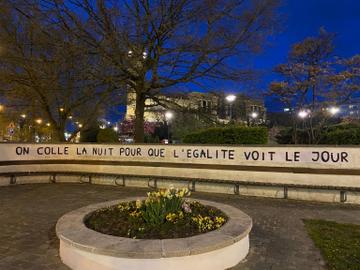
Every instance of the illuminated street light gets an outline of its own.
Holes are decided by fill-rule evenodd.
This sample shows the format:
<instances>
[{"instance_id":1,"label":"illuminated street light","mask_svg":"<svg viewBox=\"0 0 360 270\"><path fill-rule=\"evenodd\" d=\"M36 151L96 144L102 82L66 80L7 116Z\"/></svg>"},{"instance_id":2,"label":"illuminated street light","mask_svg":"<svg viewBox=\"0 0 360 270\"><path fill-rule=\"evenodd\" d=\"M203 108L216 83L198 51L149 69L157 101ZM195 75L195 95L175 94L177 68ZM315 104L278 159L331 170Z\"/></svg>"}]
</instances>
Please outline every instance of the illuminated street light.
<instances>
[{"instance_id":1,"label":"illuminated street light","mask_svg":"<svg viewBox=\"0 0 360 270\"><path fill-rule=\"evenodd\" d=\"M118 132L119 128L116 126L114 126L113 129L115 132Z\"/></svg>"},{"instance_id":2,"label":"illuminated street light","mask_svg":"<svg viewBox=\"0 0 360 270\"><path fill-rule=\"evenodd\" d=\"M5 106L0 104L0 112L4 111Z\"/></svg>"},{"instance_id":3,"label":"illuminated street light","mask_svg":"<svg viewBox=\"0 0 360 270\"><path fill-rule=\"evenodd\" d=\"M46 126L50 127L52 125L49 123L47 123Z\"/></svg>"},{"instance_id":4,"label":"illuminated street light","mask_svg":"<svg viewBox=\"0 0 360 270\"><path fill-rule=\"evenodd\" d=\"M236 100L236 96L231 94L226 96L226 100L230 103L234 102Z\"/></svg>"},{"instance_id":5,"label":"illuminated street light","mask_svg":"<svg viewBox=\"0 0 360 270\"><path fill-rule=\"evenodd\" d=\"M143 52L143 59L146 59L147 57L147 52Z\"/></svg>"},{"instance_id":6,"label":"illuminated street light","mask_svg":"<svg viewBox=\"0 0 360 270\"><path fill-rule=\"evenodd\" d=\"M236 96L232 94L228 95L224 98L229 102L229 118L231 122L232 119L232 105L235 100L236 100Z\"/></svg>"},{"instance_id":7,"label":"illuminated street light","mask_svg":"<svg viewBox=\"0 0 360 270\"><path fill-rule=\"evenodd\" d=\"M170 121L173 117L174 116L172 112L171 111L167 111L165 114L165 116L167 124L167 133L168 145L170 142L170 124L169 126Z\"/></svg>"},{"instance_id":8,"label":"illuminated street light","mask_svg":"<svg viewBox=\"0 0 360 270\"><path fill-rule=\"evenodd\" d=\"M36 119L35 122L40 125L41 123L42 125L43 120L39 118L40 119Z\"/></svg>"},{"instance_id":9,"label":"illuminated street light","mask_svg":"<svg viewBox=\"0 0 360 270\"><path fill-rule=\"evenodd\" d=\"M73 117L74 116L70 115L69 114L68 119L72 119Z\"/></svg>"},{"instance_id":10,"label":"illuminated street light","mask_svg":"<svg viewBox=\"0 0 360 270\"><path fill-rule=\"evenodd\" d=\"M300 110L302 111L299 111L298 116L303 119L305 118L309 115L309 111L304 110Z\"/></svg>"},{"instance_id":11,"label":"illuminated street light","mask_svg":"<svg viewBox=\"0 0 360 270\"><path fill-rule=\"evenodd\" d=\"M60 113L61 112L64 112L64 108L59 108Z\"/></svg>"},{"instance_id":12,"label":"illuminated street light","mask_svg":"<svg viewBox=\"0 0 360 270\"><path fill-rule=\"evenodd\" d=\"M27 117L26 114L21 114L20 117L24 119Z\"/></svg>"},{"instance_id":13,"label":"illuminated street light","mask_svg":"<svg viewBox=\"0 0 360 270\"><path fill-rule=\"evenodd\" d=\"M340 112L340 108L336 107L331 107L327 110L329 110L330 114L334 116L335 115Z\"/></svg>"},{"instance_id":14,"label":"illuminated street light","mask_svg":"<svg viewBox=\"0 0 360 270\"><path fill-rule=\"evenodd\" d=\"M173 113L169 111L168 110L165 114L165 117L167 121L171 120L173 117Z\"/></svg>"},{"instance_id":15,"label":"illuminated street light","mask_svg":"<svg viewBox=\"0 0 360 270\"><path fill-rule=\"evenodd\" d=\"M250 116L254 119L258 117L258 113L256 112L252 112Z\"/></svg>"},{"instance_id":16,"label":"illuminated street light","mask_svg":"<svg viewBox=\"0 0 360 270\"><path fill-rule=\"evenodd\" d=\"M78 125L79 128L82 128L83 126L80 122Z\"/></svg>"}]
</instances>

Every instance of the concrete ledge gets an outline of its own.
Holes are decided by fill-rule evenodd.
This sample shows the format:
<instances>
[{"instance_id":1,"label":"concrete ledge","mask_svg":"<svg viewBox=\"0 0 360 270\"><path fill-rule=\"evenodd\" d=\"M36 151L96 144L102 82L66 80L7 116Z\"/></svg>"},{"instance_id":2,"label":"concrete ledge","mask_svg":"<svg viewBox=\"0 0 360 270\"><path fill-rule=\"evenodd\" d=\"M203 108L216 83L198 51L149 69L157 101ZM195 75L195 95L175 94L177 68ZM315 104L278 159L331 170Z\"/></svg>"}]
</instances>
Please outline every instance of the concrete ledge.
<instances>
[{"instance_id":1,"label":"concrete ledge","mask_svg":"<svg viewBox=\"0 0 360 270\"><path fill-rule=\"evenodd\" d=\"M84 269L88 270L115 269L152 269L156 270L167 269L187 269L187 267L196 267L200 269L226 269L235 265L245 258L249 249L249 235L252 225L251 218L235 207L208 201L199 201L203 204L215 207L224 212L229 218L228 222L219 229L208 233L186 238L156 240L146 239L133 239L102 234L89 229L84 224L85 217L93 211L126 201L136 200L138 198L127 198L129 199L108 202L87 206L71 212L60 218L56 226L56 233L60 240L60 256L64 263L73 269L79 270Z\"/></svg>"}]
</instances>

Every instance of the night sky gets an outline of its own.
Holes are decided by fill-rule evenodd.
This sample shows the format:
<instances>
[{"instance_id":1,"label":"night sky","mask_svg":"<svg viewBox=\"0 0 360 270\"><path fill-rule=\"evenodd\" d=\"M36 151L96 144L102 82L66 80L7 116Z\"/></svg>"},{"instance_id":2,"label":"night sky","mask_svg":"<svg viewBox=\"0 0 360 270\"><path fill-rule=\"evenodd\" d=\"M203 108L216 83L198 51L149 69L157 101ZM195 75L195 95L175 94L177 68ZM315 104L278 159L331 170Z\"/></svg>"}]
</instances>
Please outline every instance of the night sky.
<instances>
[{"instance_id":1,"label":"night sky","mask_svg":"<svg viewBox=\"0 0 360 270\"><path fill-rule=\"evenodd\" d=\"M262 53L246 60L248 65L261 73L260 80L257 86L259 90L258 96L261 96L260 92L265 92L270 82L277 79L276 75L272 71L273 67L286 61L287 56L292 44L299 42L309 36L315 36L318 34L320 27L324 27L328 32L336 33L335 46L335 55L343 57L349 57L360 52L360 1L354 0L284 0L280 12L282 21L280 30L271 37L269 39ZM215 88L229 93L244 92L254 92L245 85L227 82L217 82ZM268 111L281 111L284 107L274 99L267 97L265 103Z\"/></svg>"},{"instance_id":2,"label":"night sky","mask_svg":"<svg viewBox=\"0 0 360 270\"><path fill-rule=\"evenodd\" d=\"M360 53L360 1L354 0L289 0L283 3L283 7L280 10L284 21L282 31L269 40L269 44L262 54L256 57L253 62L254 67L264 72L264 76L262 76L262 81L258 87L266 89L270 81L276 79L276 75L272 73L272 68L278 64L286 61L287 56L292 44L300 41L309 36L317 36L320 27L324 27L329 32L336 33L335 46L335 55L343 57L348 57ZM269 111L277 111L282 109L282 106L272 99L266 98L266 105Z\"/></svg>"}]
</instances>

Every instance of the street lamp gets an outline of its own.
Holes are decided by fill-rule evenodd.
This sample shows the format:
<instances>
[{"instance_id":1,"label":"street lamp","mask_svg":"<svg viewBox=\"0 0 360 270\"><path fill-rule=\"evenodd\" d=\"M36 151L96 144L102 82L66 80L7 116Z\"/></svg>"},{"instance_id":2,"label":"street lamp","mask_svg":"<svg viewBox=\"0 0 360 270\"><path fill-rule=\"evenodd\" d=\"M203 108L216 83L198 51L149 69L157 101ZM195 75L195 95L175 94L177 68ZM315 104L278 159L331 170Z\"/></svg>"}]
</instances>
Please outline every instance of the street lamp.
<instances>
[{"instance_id":1,"label":"street lamp","mask_svg":"<svg viewBox=\"0 0 360 270\"><path fill-rule=\"evenodd\" d=\"M26 114L21 114L20 117L24 119L27 117Z\"/></svg>"},{"instance_id":2,"label":"street lamp","mask_svg":"<svg viewBox=\"0 0 360 270\"><path fill-rule=\"evenodd\" d=\"M43 120L39 118L40 119L36 119L35 122L40 125L41 123L42 125Z\"/></svg>"},{"instance_id":3,"label":"street lamp","mask_svg":"<svg viewBox=\"0 0 360 270\"><path fill-rule=\"evenodd\" d=\"M301 110L298 112L298 116L302 119L306 118L309 114L311 112L308 110Z\"/></svg>"},{"instance_id":4,"label":"street lamp","mask_svg":"<svg viewBox=\"0 0 360 270\"><path fill-rule=\"evenodd\" d=\"M228 95L224 98L228 101L226 102L229 102L229 116L231 122L232 119L232 105L235 100L236 100L236 96L232 94Z\"/></svg>"},{"instance_id":5,"label":"street lamp","mask_svg":"<svg viewBox=\"0 0 360 270\"><path fill-rule=\"evenodd\" d=\"M3 104L2 106L0 103L0 112L4 111L5 108Z\"/></svg>"},{"instance_id":6,"label":"street lamp","mask_svg":"<svg viewBox=\"0 0 360 270\"><path fill-rule=\"evenodd\" d=\"M336 107L331 107L327 110L329 110L330 114L334 116L335 115L340 112L340 108Z\"/></svg>"},{"instance_id":7,"label":"street lamp","mask_svg":"<svg viewBox=\"0 0 360 270\"><path fill-rule=\"evenodd\" d=\"M258 113L256 112L252 112L250 116L254 119L256 119L258 117Z\"/></svg>"},{"instance_id":8,"label":"street lamp","mask_svg":"<svg viewBox=\"0 0 360 270\"><path fill-rule=\"evenodd\" d=\"M170 143L170 127L169 125L170 121L173 117L173 113L171 111L167 111L165 114L165 118L167 123L167 133L168 143Z\"/></svg>"}]
</instances>

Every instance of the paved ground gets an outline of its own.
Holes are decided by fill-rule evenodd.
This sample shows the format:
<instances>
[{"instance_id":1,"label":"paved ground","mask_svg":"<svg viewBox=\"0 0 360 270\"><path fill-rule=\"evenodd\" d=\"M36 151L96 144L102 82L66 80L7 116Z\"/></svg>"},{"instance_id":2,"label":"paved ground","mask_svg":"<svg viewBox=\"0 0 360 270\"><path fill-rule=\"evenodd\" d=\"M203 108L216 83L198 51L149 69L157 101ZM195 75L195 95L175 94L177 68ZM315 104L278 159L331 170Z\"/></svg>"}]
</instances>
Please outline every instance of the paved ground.
<instances>
[{"instance_id":1,"label":"paved ground","mask_svg":"<svg viewBox=\"0 0 360 270\"><path fill-rule=\"evenodd\" d=\"M144 195L145 189L139 189L103 186L84 184L36 184L32 185L0 187L0 270L20 270L24 269L39 270L45 269L58 270L69 270L60 261L58 253L58 240L55 234L55 225L58 218L66 212L89 204L131 196ZM233 270L300 269L309 270L326 269L325 265L318 250L316 249L304 230L302 219L307 218L315 218L331 220L346 223L355 223L360 224L360 206L354 206L335 204L310 203L293 201L244 197L229 195L194 193L192 197L194 197L228 203L243 210L253 218L254 226L251 235L251 249L246 261L236 266Z\"/></svg>"}]
</instances>

